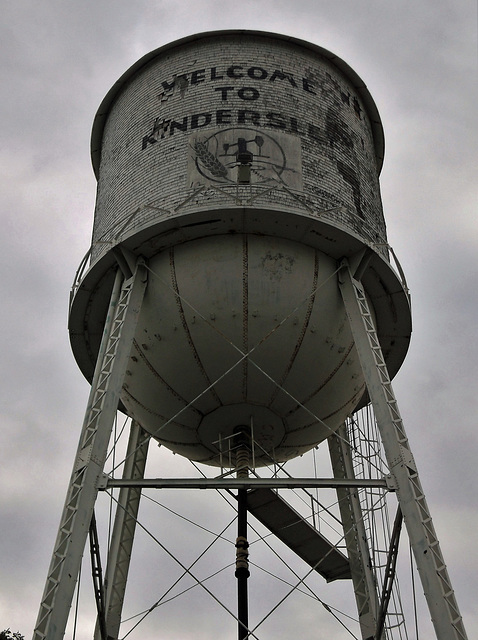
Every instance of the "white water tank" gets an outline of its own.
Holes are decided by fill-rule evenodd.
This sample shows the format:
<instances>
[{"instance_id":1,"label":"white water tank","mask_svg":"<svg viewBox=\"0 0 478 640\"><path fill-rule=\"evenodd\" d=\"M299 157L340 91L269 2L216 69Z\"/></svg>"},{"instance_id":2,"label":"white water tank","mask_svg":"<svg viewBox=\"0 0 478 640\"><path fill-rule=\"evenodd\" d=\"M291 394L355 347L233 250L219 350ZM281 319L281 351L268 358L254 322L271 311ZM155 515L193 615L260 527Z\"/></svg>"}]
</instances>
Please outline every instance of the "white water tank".
<instances>
[{"instance_id":1,"label":"white water tank","mask_svg":"<svg viewBox=\"0 0 478 640\"><path fill-rule=\"evenodd\" d=\"M372 255L362 279L373 310L389 372L393 377L405 357L411 332L409 301L400 279L390 265L378 178L383 158L383 132L377 109L363 82L342 60L317 46L280 35L243 31L224 31L193 36L160 48L135 63L110 90L96 116L92 138L93 165L99 182L89 269L79 274L70 308L70 335L75 356L87 379L92 379L117 264L114 252L120 247L147 260L148 283L122 394L122 408L165 446L191 459L213 465L227 462L220 454L236 426L253 424L257 466L298 456L326 438L356 408L364 394L364 382L337 283L338 262L368 249Z\"/></svg>"}]
</instances>

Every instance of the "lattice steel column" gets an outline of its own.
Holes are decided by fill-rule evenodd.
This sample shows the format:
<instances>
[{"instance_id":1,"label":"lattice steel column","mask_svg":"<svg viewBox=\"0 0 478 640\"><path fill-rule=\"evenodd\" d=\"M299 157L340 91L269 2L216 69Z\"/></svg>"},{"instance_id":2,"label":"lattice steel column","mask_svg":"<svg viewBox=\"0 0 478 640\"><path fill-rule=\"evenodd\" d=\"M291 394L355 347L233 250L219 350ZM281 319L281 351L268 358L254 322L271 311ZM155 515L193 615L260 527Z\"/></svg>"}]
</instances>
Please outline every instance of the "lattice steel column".
<instances>
[{"instance_id":1,"label":"lattice steel column","mask_svg":"<svg viewBox=\"0 0 478 640\"><path fill-rule=\"evenodd\" d=\"M119 495L114 524L108 556L105 578L105 605L107 638L118 638L125 592L141 495L141 487L122 487ZM145 469L150 438L137 422L133 421L131 425L128 445L123 473L123 479L143 479ZM95 640L101 640L100 624L96 625Z\"/></svg>"},{"instance_id":2,"label":"lattice steel column","mask_svg":"<svg viewBox=\"0 0 478 640\"><path fill-rule=\"evenodd\" d=\"M61 640L64 635L82 557L98 490L98 482L102 475L113 422L117 409L121 390L147 280L144 262L138 261L134 275L121 284L118 275L110 302L109 315L105 328L75 462L68 490L55 546L34 634L34 640Z\"/></svg>"},{"instance_id":3,"label":"lattice steel column","mask_svg":"<svg viewBox=\"0 0 478 640\"><path fill-rule=\"evenodd\" d=\"M416 466L405 432L367 300L361 283L353 278L348 263L344 261L339 273L339 284L363 372L381 436L388 464L396 485L397 495L402 511L433 624L438 640L466 640L467 636L454 594L419 478Z\"/></svg>"},{"instance_id":4,"label":"lattice steel column","mask_svg":"<svg viewBox=\"0 0 478 640\"><path fill-rule=\"evenodd\" d=\"M376 585L372 570L370 556L358 492L357 488L336 488L337 494L354 589L362 637L365 640L369 640L374 637L378 618L378 601ZM330 457L335 478L355 479L347 431L344 424L328 438Z\"/></svg>"}]
</instances>

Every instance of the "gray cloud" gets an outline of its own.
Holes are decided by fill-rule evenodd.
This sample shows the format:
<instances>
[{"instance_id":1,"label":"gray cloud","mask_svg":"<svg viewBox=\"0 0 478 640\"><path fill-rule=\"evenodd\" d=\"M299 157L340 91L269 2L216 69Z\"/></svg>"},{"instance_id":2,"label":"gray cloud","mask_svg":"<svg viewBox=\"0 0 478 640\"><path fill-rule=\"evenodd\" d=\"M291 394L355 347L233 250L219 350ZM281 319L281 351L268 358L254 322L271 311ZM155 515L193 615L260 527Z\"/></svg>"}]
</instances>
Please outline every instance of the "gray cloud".
<instances>
[{"instance_id":1,"label":"gray cloud","mask_svg":"<svg viewBox=\"0 0 478 640\"><path fill-rule=\"evenodd\" d=\"M3 179L0 186L3 239L0 259L2 367L0 492L2 585L0 589L0 628L18 629L28 637L33 628L89 390L71 355L66 327L69 288L81 259L89 246L96 187L89 159L89 138L94 114L104 95L119 76L142 55L174 39L200 31L227 28L247 28L288 33L328 48L348 62L366 82L379 108L385 128L386 155L382 178L382 195L391 243L402 262L413 295L414 333L409 355L394 385L468 631L477 627L475 538L478 525L473 473L477 453L476 420L477 349L476 344L478 226L476 220L476 84L472 79L476 64L476 15L471 2L382 3L375 0L331 2L299 0L295 3L266 1L130 2L109 0L67 3L56 0L46 3L24 0L4 5L0 30L2 103L0 159ZM210 637L211 631L232 637L232 621L194 588L188 614L176 601L152 614L142 637ZM295 617L302 617L315 638L318 618L323 636L349 637L319 604L303 596L284 605L284 615L268 621L266 634L296 634ZM147 554L155 545L148 543L138 551L138 565L149 567L132 599L131 608L151 605L170 562L161 558L153 566ZM213 524L215 532L232 517L232 510L220 501L208 502L203 494L185 500L191 518ZM154 520L168 544L194 544L194 529L178 541L176 520L144 505L145 516ZM282 588L256 570L254 577L257 587L277 598ZM160 460L165 474L190 473L177 456ZM223 542L210 565L232 562L231 543ZM327 602L329 592L342 596L336 586L321 582L314 585ZM233 578L222 575L215 581L218 594L233 587ZM80 639L88 637L86 621Z\"/></svg>"}]
</instances>

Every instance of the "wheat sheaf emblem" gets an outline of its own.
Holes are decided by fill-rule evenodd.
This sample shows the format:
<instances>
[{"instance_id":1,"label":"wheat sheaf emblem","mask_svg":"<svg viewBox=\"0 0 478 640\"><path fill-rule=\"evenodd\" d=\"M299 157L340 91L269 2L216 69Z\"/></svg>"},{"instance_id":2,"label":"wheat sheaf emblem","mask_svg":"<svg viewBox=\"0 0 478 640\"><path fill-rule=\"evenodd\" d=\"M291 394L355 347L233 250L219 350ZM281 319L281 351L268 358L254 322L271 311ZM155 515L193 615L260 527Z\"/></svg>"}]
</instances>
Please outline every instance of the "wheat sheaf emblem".
<instances>
[{"instance_id":1,"label":"wheat sheaf emblem","mask_svg":"<svg viewBox=\"0 0 478 640\"><path fill-rule=\"evenodd\" d=\"M193 148L197 156L197 158L208 172L215 177L220 178L226 178L228 173L227 169L213 153L209 151L207 145L203 142L196 140L193 145Z\"/></svg>"}]
</instances>

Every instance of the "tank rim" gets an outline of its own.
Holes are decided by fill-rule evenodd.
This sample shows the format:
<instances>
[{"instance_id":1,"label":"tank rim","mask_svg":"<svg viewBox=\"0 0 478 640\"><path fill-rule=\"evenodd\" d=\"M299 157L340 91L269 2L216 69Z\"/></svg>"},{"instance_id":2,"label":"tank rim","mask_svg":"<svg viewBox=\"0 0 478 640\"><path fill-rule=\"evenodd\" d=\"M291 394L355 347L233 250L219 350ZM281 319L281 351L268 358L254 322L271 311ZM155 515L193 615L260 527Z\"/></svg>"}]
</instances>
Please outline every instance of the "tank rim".
<instances>
[{"instance_id":1,"label":"tank rim","mask_svg":"<svg viewBox=\"0 0 478 640\"><path fill-rule=\"evenodd\" d=\"M91 137L91 157L94 173L98 180L101 157L101 151L103 132L109 113L117 97L133 76L157 57L173 49L201 40L226 36L248 36L256 38L268 38L288 42L307 49L316 53L325 58L349 79L363 102L370 120L377 164L377 171L379 175L383 164L385 143L382 122L376 105L365 83L355 71L342 59L323 47L298 38L277 33L257 30L231 29L233 30L213 30L187 36L164 45L146 54L135 63L115 82L102 101L94 118Z\"/></svg>"}]
</instances>

